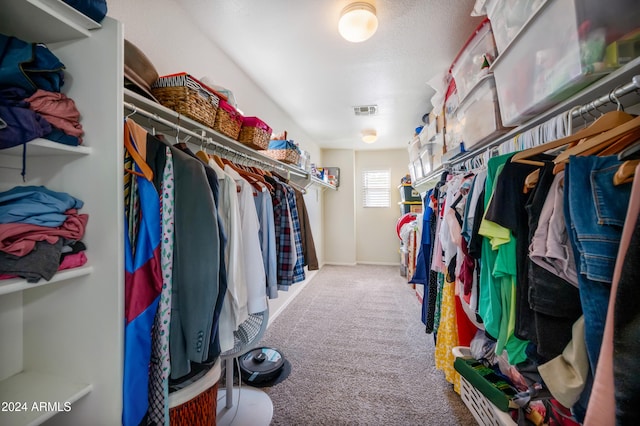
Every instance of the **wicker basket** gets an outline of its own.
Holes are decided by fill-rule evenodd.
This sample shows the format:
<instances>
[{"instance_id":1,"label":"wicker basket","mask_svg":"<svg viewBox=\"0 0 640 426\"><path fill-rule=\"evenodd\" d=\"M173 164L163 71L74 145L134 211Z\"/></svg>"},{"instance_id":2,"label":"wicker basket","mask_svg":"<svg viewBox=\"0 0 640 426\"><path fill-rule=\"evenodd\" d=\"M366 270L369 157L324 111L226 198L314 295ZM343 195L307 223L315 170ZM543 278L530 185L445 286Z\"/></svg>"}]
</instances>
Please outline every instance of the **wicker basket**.
<instances>
[{"instance_id":1,"label":"wicker basket","mask_svg":"<svg viewBox=\"0 0 640 426\"><path fill-rule=\"evenodd\" d=\"M258 150L264 150L268 148L269 141L273 130L265 123L257 117L244 117L238 140L240 142L245 145Z\"/></svg>"},{"instance_id":2,"label":"wicker basket","mask_svg":"<svg viewBox=\"0 0 640 426\"><path fill-rule=\"evenodd\" d=\"M216 116L220 100L219 97L210 90L203 84L188 74L184 73L180 73L161 77L154 83L151 89L152 93L162 105L194 120L213 128L216 121Z\"/></svg>"},{"instance_id":3,"label":"wicker basket","mask_svg":"<svg viewBox=\"0 0 640 426\"><path fill-rule=\"evenodd\" d=\"M267 150L260 151L271 158L285 163L298 165L299 161L300 155L298 151L293 149L271 149Z\"/></svg>"},{"instance_id":4,"label":"wicker basket","mask_svg":"<svg viewBox=\"0 0 640 426\"><path fill-rule=\"evenodd\" d=\"M218 384L217 383L191 400L169 410L170 424L173 426L212 426L216 425Z\"/></svg>"},{"instance_id":5,"label":"wicker basket","mask_svg":"<svg viewBox=\"0 0 640 426\"><path fill-rule=\"evenodd\" d=\"M240 133L243 120L242 115L232 106L223 100L220 100L219 105L215 119L215 123L213 129L235 140L237 140Z\"/></svg>"}]
</instances>

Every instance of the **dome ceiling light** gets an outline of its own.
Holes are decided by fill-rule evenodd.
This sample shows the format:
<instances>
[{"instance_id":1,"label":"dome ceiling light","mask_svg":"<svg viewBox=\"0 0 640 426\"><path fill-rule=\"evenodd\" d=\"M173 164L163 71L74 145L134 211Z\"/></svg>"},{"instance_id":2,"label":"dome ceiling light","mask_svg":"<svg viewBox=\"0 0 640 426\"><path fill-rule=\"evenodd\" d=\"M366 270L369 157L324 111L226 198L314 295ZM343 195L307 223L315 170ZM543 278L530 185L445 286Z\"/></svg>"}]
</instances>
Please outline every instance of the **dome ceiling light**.
<instances>
[{"instance_id":1,"label":"dome ceiling light","mask_svg":"<svg viewBox=\"0 0 640 426\"><path fill-rule=\"evenodd\" d=\"M377 139L377 132L374 130L364 130L362 133L362 141L369 144L374 143Z\"/></svg>"},{"instance_id":2,"label":"dome ceiling light","mask_svg":"<svg viewBox=\"0 0 640 426\"><path fill-rule=\"evenodd\" d=\"M376 32L378 25L378 20L376 14L376 10L374 6L365 2L353 2L345 7L342 11L338 25L340 35L348 41L356 43L364 41L368 39Z\"/></svg>"}]
</instances>

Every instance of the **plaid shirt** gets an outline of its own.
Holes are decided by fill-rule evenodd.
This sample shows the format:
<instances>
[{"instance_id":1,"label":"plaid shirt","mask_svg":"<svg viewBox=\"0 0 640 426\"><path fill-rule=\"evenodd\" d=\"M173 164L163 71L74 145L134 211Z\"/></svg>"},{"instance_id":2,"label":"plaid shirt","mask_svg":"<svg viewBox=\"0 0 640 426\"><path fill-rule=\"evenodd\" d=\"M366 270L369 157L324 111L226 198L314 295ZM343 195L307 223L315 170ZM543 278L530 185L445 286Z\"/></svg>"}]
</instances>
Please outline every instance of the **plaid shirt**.
<instances>
[{"instance_id":1,"label":"plaid shirt","mask_svg":"<svg viewBox=\"0 0 640 426\"><path fill-rule=\"evenodd\" d=\"M286 193L293 226L296 255L296 262L293 271L293 276L292 281L295 283L305 280L304 263L305 265L302 243L302 236L294 189L287 185L284 185L287 190Z\"/></svg>"},{"instance_id":2,"label":"plaid shirt","mask_svg":"<svg viewBox=\"0 0 640 426\"><path fill-rule=\"evenodd\" d=\"M272 178L266 177L268 181L274 188L272 195L272 200L274 212L274 220L276 240L277 266L277 276L278 288L287 289L293 282L293 271L295 266L293 263L292 251L291 240L290 211L286 193L286 189L282 183Z\"/></svg>"}]
</instances>

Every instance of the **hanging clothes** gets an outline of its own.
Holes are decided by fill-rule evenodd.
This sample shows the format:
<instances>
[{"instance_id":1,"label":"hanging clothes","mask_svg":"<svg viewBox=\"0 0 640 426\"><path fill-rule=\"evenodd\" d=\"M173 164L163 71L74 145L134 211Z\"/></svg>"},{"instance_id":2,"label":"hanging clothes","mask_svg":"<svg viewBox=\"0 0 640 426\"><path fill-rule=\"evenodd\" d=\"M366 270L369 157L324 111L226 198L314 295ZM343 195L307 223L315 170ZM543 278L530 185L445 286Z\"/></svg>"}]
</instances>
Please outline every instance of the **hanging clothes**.
<instances>
[{"instance_id":1,"label":"hanging clothes","mask_svg":"<svg viewBox=\"0 0 640 426\"><path fill-rule=\"evenodd\" d=\"M209 159L208 164L216 172L219 182L219 200L218 209L221 220L227 234L227 243L224 250L224 260L226 264L227 286L220 316L219 323L220 346L222 353L234 348L234 341L233 332L238 329L239 325L248 318L247 295L247 285L245 273L245 260L242 235L241 218L237 193L237 185L234 179L219 166L213 159Z\"/></svg>"},{"instance_id":2,"label":"hanging clothes","mask_svg":"<svg viewBox=\"0 0 640 426\"><path fill-rule=\"evenodd\" d=\"M455 358L452 352L453 347L459 346L458 334L455 309L455 294L454 283L445 282L442 289L441 312L435 351L435 364L436 368L444 372L446 380L454 385L454 390L460 394L460 377L453 365Z\"/></svg>"},{"instance_id":3,"label":"hanging clothes","mask_svg":"<svg viewBox=\"0 0 640 426\"><path fill-rule=\"evenodd\" d=\"M277 277L277 260L276 243L275 224L272 195L264 185L254 198L257 213L260 225L259 236L264 267L266 274L267 296L271 299L278 298Z\"/></svg>"},{"instance_id":4,"label":"hanging clothes","mask_svg":"<svg viewBox=\"0 0 640 426\"><path fill-rule=\"evenodd\" d=\"M260 228L257 212L253 198L254 191L253 187L230 166L226 164L224 171L232 177L238 186L237 196L239 201L238 205L240 211L243 246L243 256L247 261L245 264L245 270L247 290L247 306L249 314L261 313L267 309L266 286L266 275L262 258L261 246L258 235Z\"/></svg>"},{"instance_id":5,"label":"hanging clothes","mask_svg":"<svg viewBox=\"0 0 640 426\"><path fill-rule=\"evenodd\" d=\"M171 379L178 379L191 371L190 362L203 363L208 359L209 346L214 326L214 310L219 292L220 241L216 206L203 164L198 160L176 148L171 146L174 162L175 190L175 239L173 272L174 278L172 298L170 346L171 354Z\"/></svg>"},{"instance_id":6,"label":"hanging clothes","mask_svg":"<svg viewBox=\"0 0 640 426\"><path fill-rule=\"evenodd\" d=\"M226 264L224 260L224 250L227 238L221 220L219 210L217 207L219 200L219 187L217 175L213 169L209 167L208 162L205 162L192 152L185 143L178 143L173 146L185 153L203 165L208 185L213 196L213 200L216 210L214 213L217 223L218 243L218 290L213 309L213 325L210 330L211 334L207 351L209 359L216 359L221 352L218 332L219 328L217 327L225 293L228 284L227 281Z\"/></svg>"},{"instance_id":7,"label":"hanging clothes","mask_svg":"<svg viewBox=\"0 0 640 426\"><path fill-rule=\"evenodd\" d=\"M151 359L151 341L152 329L162 288L162 280L160 248L161 234L159 195L152 184L149 173L143 173L143 177L136 175L132 178L138 182L136 194L139 201L139 209L140 217L135 220L139 223L136 239L136 249L134 255L130 239L125 237L125 344L123 386L123 404L122 421L124 425L138 426L146 415L149 403L149 366ZM129 129L129 123L125 122L124 130L125 146L134 160L134 172L139 173L148 168L144 163L137 147L144 144L145 140L134 140ZM125 235L128 235L128 221L125 217Z\"/></svg>"},{"instance_id":8,"label":"hanging clothes","mask_svg":"<svg viewBox=\"0 0 640 426\"><path fill-rule=\"evenodd\" d=\"M318 261L313 237L309 218L303 193L297 189L294 188L296 204L298 211L299 220L301 232L301 239L303 252L302 252L304 260L304 266L307 266L309 271L319 269Z\"/></svg>"},{"instance_id":9,"label":"hanging clothes","mask_svg":"<svg viewBox=\"0 0 640 426\"><path fill-rule=\"evenodd\" d=\"M296 248L291 244L291 236L292 232L289 207L285 192L286 190L283 184L277 180L266 175L265 178L274 188L272 199L273 204L276 242L276 252L278 253L277 264L277 271L278 289L285 290L293 283L293 270L295 265L293 261L293 256L292 252Z\"/></svg>"},{"instance_id":10,"label":"hanging clothes","mask_svg":"<svg viewBox=\"0 0 640 426\"><path fill-rule=\"evenodd\" d=\"M161 227L162 231L161 252L162 290L152 332L152 354L150 370L149 401L150 401L147 419L147 425L169 425L169 389L170 363L169 344L171 309L171 298L173 274L174 222L175 199L174 188L173 159L171 150L165 146L165 165L162 172L161 197Z\"/></svg>"},{"instance_id":11,"label":"hanging clothes","mask_svg":"<svg viewBox=\"0 0 640 426\"><path fill-rule=\"evenodd\" d=\"M487 333L497 341L495 354L500 355L505 348L509 356L509 362L514 365L527 359L525 353L527 342L512 335L515 328L515 278L516 274L515 261L516 243L509 230L484 218L480 225L479 234L483 235L481 263L479 313L483 321ZM502 156L491 158L488 163L488 173L485 186L485 205L489 206L491 201L500 172L512 154L507 154Z\"/></svg>"}]
</instances>

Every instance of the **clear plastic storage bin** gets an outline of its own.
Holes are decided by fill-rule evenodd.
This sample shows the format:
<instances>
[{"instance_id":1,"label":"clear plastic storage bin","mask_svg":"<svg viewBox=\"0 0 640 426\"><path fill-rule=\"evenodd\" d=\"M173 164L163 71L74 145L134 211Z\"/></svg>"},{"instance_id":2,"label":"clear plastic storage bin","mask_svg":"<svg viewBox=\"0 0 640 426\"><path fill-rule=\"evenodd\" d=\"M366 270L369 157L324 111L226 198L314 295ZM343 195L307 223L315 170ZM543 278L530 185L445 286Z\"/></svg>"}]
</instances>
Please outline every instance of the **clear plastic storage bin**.
<instances>
[{"instance_id":1,"label":"clear plastic storage bin","mask_svg":"<svg viewBox=\"0 0 640 426\"><path fill-rule=\"evenodd\" d=\"M462 101L481 78L487 75L489 70L489 66L495 59L497 55L496 47L492 33L491 24L487 18L480 25L469 39L456 58L451 66L451 74L455 82L459 99Z\"/></svg>"},{"instance_id":2,"label":"clear plastic storage bin","mask_svg":"<svg viewBox=\"0 0 640 426\"><path fill-rule=\"evenodd\" d=\"M452 80L448 88L445 101L444 113L445 117L445 145L447 151L458 148L462 141L462 136L461 127L456 114L459 104L459 99L456 86L456 82Z\"/></svg>"},{"instance_id":3,"label":"clear plastic storage bin","mask_svg":"<svg viewBox=\"0 0 640 426\"><path fill-rule=\"evenodd\" d=\"M535 12L546 0L491 0L487 2L486 9L489 20L490 20L498 55L502 54L523 26Z\"/></svg>"},{"instance_id":4,"label":"clear plastic storage bin","mask_svg":"<svg viewBox=\"0 0 640 426\"><path fill-rule=\"evenodd\" d=\"M604 54L606 46L640 27L640 10L637 0L548 0L546 2L501 55L491 68L494 73L502 120L505 127L518 125L566 99L612 70L605 65Z\"/></svg>"},{"instance_id":5,"label":"clear plastic storage bin","mask_svg":"<svg viewBox=\"0 0 640 426\"><path fill-rule=\"evenodd\" d=\"M492 75L488 75L480 82L476 86L468 95L460 106L458 107L457 114L458 121L462 130L462 137L466 150L481 142L487 141L505 132L506 130L501 123L499 108L494 79Z\"/></svg>"}]
</instances>

